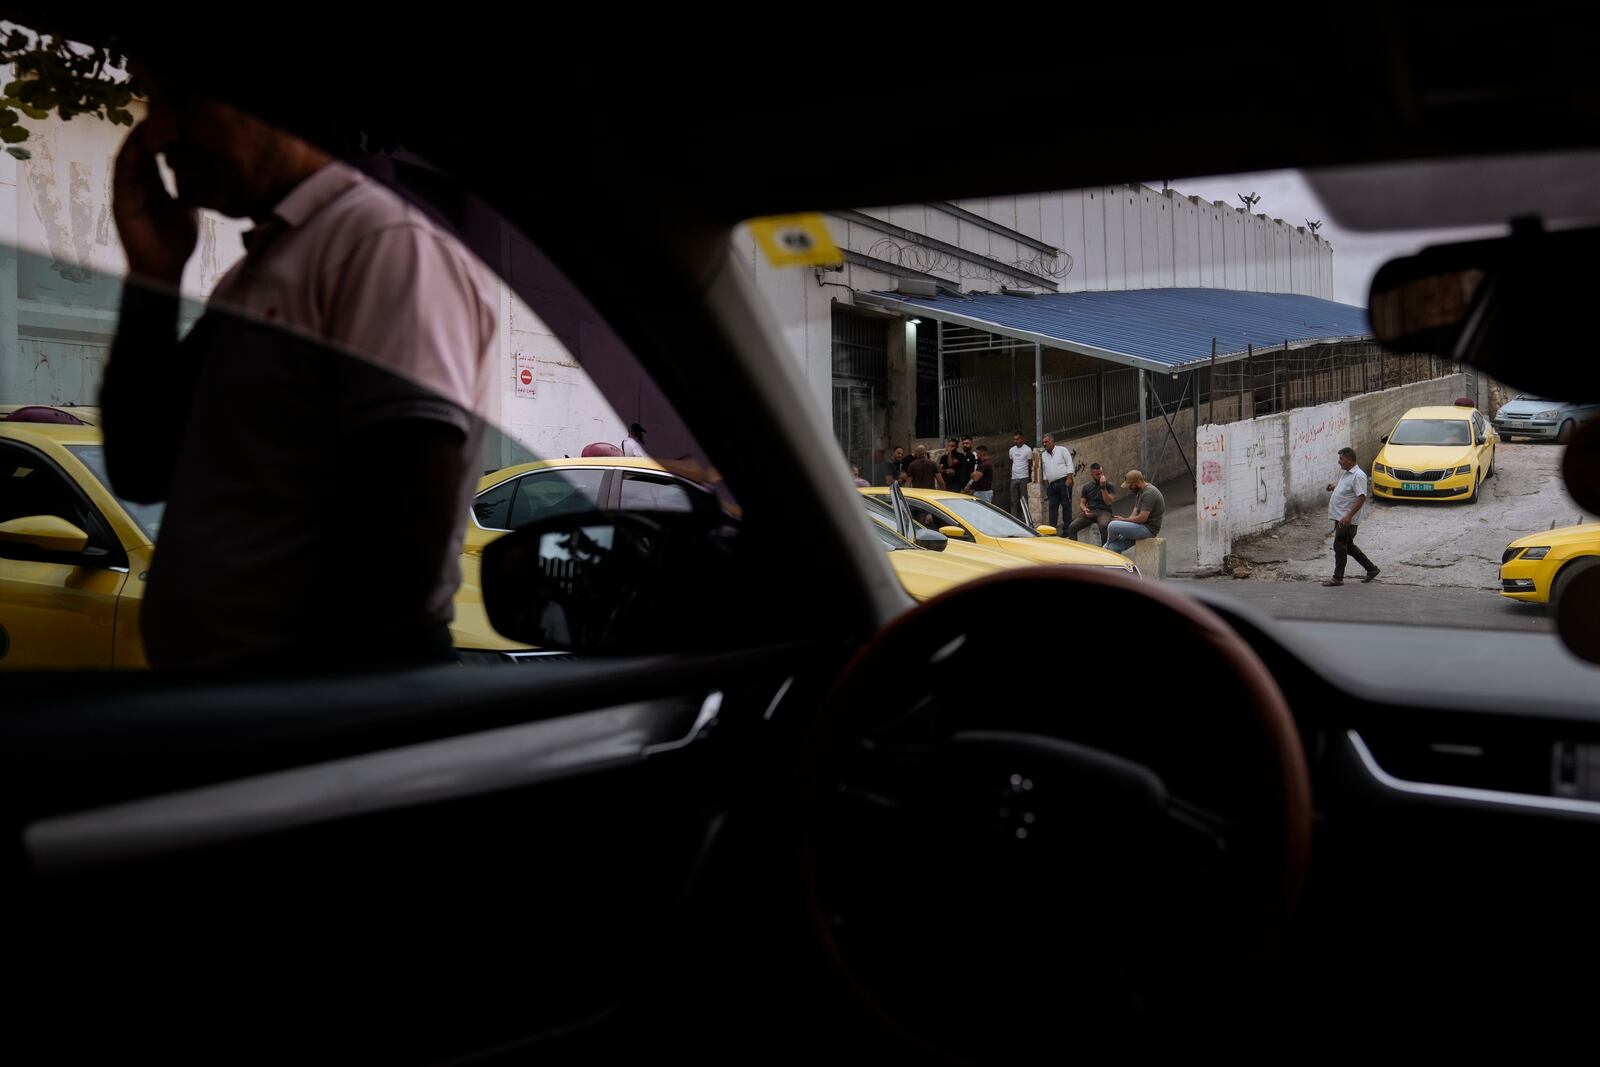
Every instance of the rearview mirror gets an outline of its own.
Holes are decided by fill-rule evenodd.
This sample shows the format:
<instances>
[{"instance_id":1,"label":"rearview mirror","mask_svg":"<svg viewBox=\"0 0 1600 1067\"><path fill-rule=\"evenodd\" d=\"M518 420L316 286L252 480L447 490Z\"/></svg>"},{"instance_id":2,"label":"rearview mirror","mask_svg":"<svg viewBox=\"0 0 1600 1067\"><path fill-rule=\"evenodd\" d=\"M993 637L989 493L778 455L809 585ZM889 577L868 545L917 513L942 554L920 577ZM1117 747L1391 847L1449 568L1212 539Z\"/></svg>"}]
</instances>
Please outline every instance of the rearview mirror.
<instances>
[{"instance_id":1,"label":"rearview mirror","mask_svg":"<svg viewBox=\"0 0 1600 1067\"><path fill-rule=\"evenodd\" d=\"M1036 526L1036 532L1042 536L1056 536L1058 533L1058 529L1050 524Z\"/></svg>"},{"instance_id":2,"label":"rearview mirror","mask_svg":"<svg viewBox=\"0 0 1600 1067\"><path fill-rule=\"evenodd\" d=\"M938 532L947 538L956 539L965 538L966 532L961 526L951 525L938 527Z\"/></svg>"},{"instance_id":3,"label":"rearview mirror","mask_svg":"<svg viewBox=\"0 0 1600 1067\"><path fill-rule=\"evenodd\" d=\"M915 531L914 538L916 545L920 548L936 551L943 551L949 543L949 537L941 531L919 526Z\"/></svg>"},{"instance_id":4,"label":"rearview mirror","mask_svg":"<svg viewBox=\"0 0 1600 1067\"><path fill-rule=\"evenodd\" d=\"M67 553L82 553L88 545L88 536L85 531L68 521L56 516L39 515L16 518L0 524L0 541L31 546L45 551Z\"/></svg>"},{"instance_id":5,"label":"rearview mirror","mask_svg":"<svg viewBox=\"0 0 1600 1067\"><path fill-rule=\"evenodd\" d=\"M1600 229L1575 229L1547 232L1534 220L1516 223L1509 237L1436 246L1389 262L1374 275L1369 298L1369 316L1375 336L1387 347L1401 353L1427 352L1480 368L1495 378L1529 392L1562 399L1600 397L1600 370L1591 361L1527 357L1531 354L1581 350L1589 344L1590 303L1600 281Z\"/></svg>"},{"instance_id":6,"label":"rearview mirror","mask_svg":"<svg viewBox=\"0 0 1600 1067\"><path fill-rule=\"evenodd\" d=\"M717 611L726 612L726 601L714 592L731 574L730 559L736 528L725 516L715 520L698 513L617 513L583 512L557 515L526 525L491 542L484 550L481 574L484 607L494 628L505 637L541 648L596 652L667 651L704 646L717 640Z\"/></svg>"}]
</instances>

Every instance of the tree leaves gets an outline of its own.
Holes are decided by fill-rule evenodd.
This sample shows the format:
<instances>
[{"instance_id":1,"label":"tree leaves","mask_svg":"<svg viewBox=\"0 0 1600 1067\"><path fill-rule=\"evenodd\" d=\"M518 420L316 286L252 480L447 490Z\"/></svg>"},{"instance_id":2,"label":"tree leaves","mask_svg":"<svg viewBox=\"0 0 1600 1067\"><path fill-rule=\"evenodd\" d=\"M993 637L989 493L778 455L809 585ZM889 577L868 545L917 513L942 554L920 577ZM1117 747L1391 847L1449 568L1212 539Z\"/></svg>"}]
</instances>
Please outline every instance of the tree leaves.
<instances>
[{"instance_id":1,"label":"tree leaves","mask_svg":"<svg viewBox=\"0 0 1600 1067\"><path fill-rule=\"evenodd\" d=\"M109 49L75 45L61 37L39 34L17 27L0 39L0 64L11 64L18 77L5 85L0 100L0 141L11 146L4 150L18 159L31 158L27 150L16 146L29 138L29 129L20 123L20 115L39 122L48 119L53 112L66 121L82 114L102 118L118 125L132 126L135 118L127 106L142 93L138 82L124 72L126 57Z\"/></svg>"}]
</instances>

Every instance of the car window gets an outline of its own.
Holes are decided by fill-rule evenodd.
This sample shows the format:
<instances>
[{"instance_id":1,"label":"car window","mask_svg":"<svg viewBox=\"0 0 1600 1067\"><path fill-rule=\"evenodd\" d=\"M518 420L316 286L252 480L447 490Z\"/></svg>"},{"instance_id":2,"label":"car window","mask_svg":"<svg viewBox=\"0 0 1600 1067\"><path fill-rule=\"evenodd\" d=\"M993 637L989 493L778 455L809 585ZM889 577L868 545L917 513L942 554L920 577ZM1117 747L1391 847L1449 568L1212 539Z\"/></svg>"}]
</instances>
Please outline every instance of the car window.
<instances>
[{"instance_id":1,"label":"car window","mask_svg":"<svg viewBox=\"0 0 1600 1067\"><path fill-rule=\"evenodd\" d=\"M1012 516L989 503L973 498L943 500L941 506L949 509L962 523L987 536L1000 537L1037 537L1037 532Z\"/></svg>"},{"instance_id":2,"label":"car window","mask_svg":"<svg viewBox=\"0 0 1600 1067\"><path fill-rule=\"evenodd\" d=\"M504 481L478 495L473 502L473 515L478 524L487 530L507 530L511 529L510 518L512 500L516 493L519 480L512 478Z\"/></svg>"},{"instance_id":3,"label":"car window","mask_svg":"<svg viewBox=\"0 0 1600 1067\"><path fill-rule=\"evenodd\" d=\"M658 476L628 472L624 474L620 492L620 509L626 511L646 511L689 512L694 509L693 501L688 491L681 483Z\"/></svg>"},{"instance_id":4,"label":"car window","mask_svg":"<svg viewBox=\"0 0 1600 1067\"><path fill-rule=\"evenodd\" d=\"M60 518L89 534L90 546L105 551L110 549L103 522L95 508L56 465L40 453L0 441L0 523L27 517L44 516ZM75 562L83 558L76 554L49 551L26 545L0 541L0 557L21 560Z\"/></svg>"},{"instance_id":5,"label":"car window","mask_svg":"<svg viewBox=\"0 0 1600 1067\"><path fill-rule=\"evenodd\" d=\"M881 544L887 551L895 551L905 549L916 549L917 545L902 537L882 520L874 517L871 521L873 530Z\"/></svg>"},{"instance_id":6,"label":"car window","mask_svg":"<svg viewBox=\"0 0 1600 1067\"><path fill-rule=\"evenodd\" d=\"M153 541L157 538L165 505L159 502L147 503L134 502L119 497L118 502L145 534ZM109 489L109 480L106 473L104 447L100 445L70 445L64 446L85 465L100 483Z\"/></svg>"},{"instance_id":7,"label":"car window","mask_svg":"<svg viewBox=\"0 0 1600 1067\"><path fill-rule=\"evenodd\" d=\"M601 508L600 495L608 472L602 469L579 469L575 470L552 470L533 473L518 479L509 514L509 528L515 529L543 518L570 512L594 511Z\"/></svg>"},{"instance_id":8,"label":"car window","mask_svg":"<svg viewBox=\"0 0 1600 1067\"><path fill-rule=\"evenodd\" d=\"M128 124L31 116L21 120L38 151L5 158L18 195L0 199L0 221L11 244L0 297L28 311L0 319L0 419L21 406L42 426L72 425L73 452L155 544L149 580L132 606L152 665L218 670L254 654L287 666L307 657L387 663L388 649L479 650L514 646L488 626L478 587L461 583L470 558L499 532L566 513L604 509L608 472L596 457L642 456L665 467L665 477L626 485L629 507L687 511L691 495L672 476L692 478L735 519L742 513L717 465L662 386L563 269L500 212L466 190L446 162L352 144L332 163L317 153L262 151L258 157L303 168L274 182L236 181L234 190L271 187L276 201L238 210L238 199L201 197L193 235L174 229L179 277L151 277L149 249L125 248L114 205L114 162L127 145ZM143 204L195 188L197 152L169 151L138 172ZM232 131L275 140L293 136L237 112ZM161 102L135 98L126 107L133 122L149 118ZM356 544L371 546L360 567L333 567ZM473 492L487 470L508 475L481 496ZM22 506L21 480L6 486L7 505ZM401 550L411 537L432 537L422 553ZM180 136L216 136L222 122ZM189 120L170 106L170 128ZM419 518L450 513L451 524Z\"/></svg>"},{"instance_id":9,"label":"car window","mask_svg":"<svg viewBox=\"0 0 1600 1067\"><path fill-rule=\"evenodd\" d=\"M1397 425L1387 441L1391 445L1436 446L1465 445L1472 443L1471 432L1466 421L1453 419L1403 419Z\"/></svg>"}]
</instances>

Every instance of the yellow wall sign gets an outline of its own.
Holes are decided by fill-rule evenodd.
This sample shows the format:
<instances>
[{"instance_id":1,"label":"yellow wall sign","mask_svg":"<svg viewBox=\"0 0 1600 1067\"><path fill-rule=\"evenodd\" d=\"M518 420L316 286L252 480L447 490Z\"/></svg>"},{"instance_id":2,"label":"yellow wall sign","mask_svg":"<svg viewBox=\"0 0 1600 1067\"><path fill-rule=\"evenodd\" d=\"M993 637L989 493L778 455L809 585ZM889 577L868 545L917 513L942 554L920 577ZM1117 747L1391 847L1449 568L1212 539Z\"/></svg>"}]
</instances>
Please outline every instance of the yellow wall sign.
<instances>
[{"instance_id":1,"label":"yellow wall sign","mask_svg":"<svg viewBox=\"0 0 1600 1067\"><path fill-rule=\"evenodd\" d=\"M751 219L748 224L753 236L773 267L837 265L843 261L843 254L830 236L823 216L817 212Z\"/></svg>"}]
</instances>

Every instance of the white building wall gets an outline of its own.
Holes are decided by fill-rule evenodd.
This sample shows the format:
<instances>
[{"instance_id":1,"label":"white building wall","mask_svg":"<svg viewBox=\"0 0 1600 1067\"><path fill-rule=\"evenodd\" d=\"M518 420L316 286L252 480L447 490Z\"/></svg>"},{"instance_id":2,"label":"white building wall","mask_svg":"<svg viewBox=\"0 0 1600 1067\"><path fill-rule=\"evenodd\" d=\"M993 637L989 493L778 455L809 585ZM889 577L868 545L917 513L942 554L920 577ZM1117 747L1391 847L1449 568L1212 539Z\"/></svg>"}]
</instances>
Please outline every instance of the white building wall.
<instances>
[{"instance_id":1,"label":"white building wall","mask_svg":"<svg viewBox=\"0 0 1600 1067\"><path fill-rule=\"evenodd\" d=\"M101 373L113 338L126 263L111 214L111 178L114 161L128 128L81 116L68 122L27 120L31 158L22 162L0 153L0 403L97 403ZM495 374L501 385L488 414L528 452L541 456L576 455L592 441L621 442L627 428L571 356L531 310L502 283ZM206 212L201 216L199 242L182 278L186 318L193 318L222 275L244 254L241 236L249 224ZM535 357L536 397L516 397L517 355Z\"/></svg>"}]
</instances>

